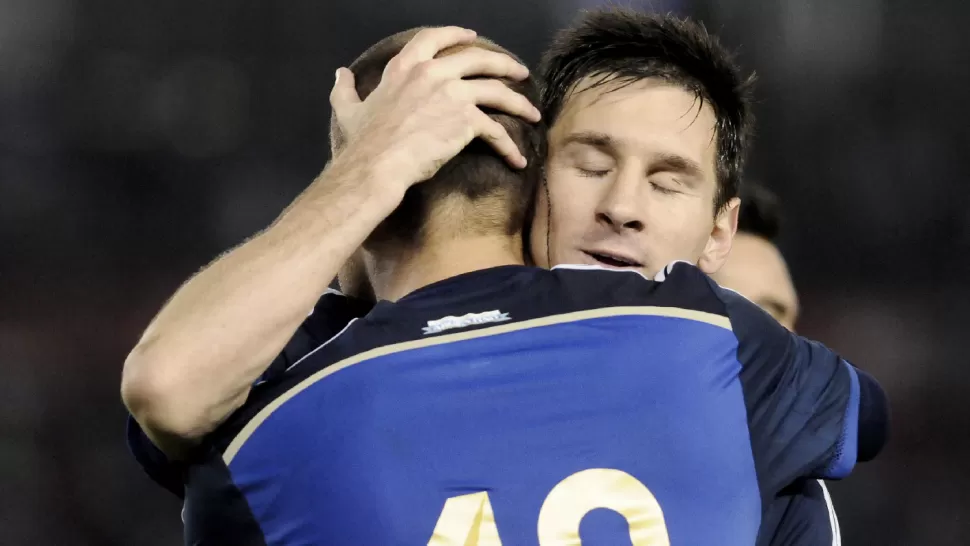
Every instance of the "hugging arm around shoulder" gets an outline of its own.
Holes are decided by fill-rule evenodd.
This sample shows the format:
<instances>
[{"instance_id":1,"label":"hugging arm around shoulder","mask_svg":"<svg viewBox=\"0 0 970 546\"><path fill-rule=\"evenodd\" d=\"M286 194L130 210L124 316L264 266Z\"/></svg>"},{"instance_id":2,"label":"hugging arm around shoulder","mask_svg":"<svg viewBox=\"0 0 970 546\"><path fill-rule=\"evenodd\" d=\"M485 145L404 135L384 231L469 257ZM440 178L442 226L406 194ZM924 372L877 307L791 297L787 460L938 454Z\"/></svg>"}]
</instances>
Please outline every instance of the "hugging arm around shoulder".
<instances>
[{"instance_id":1,"label":"hugging arm around shoulder","mask_svg":"<svg viewBox=\"0 0 970 546\"><path fill-rule=\"evenodd\" d=\"M820 343L809 340L790 332L755 305L736 293L719 288L710 281L724 303L739 343L738 354L752 428L758 437L753 440L775 467L781 481L803 478L839 479L848 475L856 463L871 460L882 450L889 437L889 403L885 391L871 375L860 370Z\"/></svg>"}]
</instances>

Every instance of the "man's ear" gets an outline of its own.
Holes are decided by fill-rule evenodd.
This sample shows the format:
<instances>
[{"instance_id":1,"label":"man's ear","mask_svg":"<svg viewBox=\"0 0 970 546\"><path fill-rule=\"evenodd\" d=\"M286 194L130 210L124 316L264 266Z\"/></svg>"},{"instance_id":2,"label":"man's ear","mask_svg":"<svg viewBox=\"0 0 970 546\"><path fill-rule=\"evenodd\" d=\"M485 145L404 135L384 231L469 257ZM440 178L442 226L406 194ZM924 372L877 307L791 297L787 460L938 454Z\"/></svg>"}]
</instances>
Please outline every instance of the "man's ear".
<instances>
[{"instance_id":1,"label":"man's ear","mask_svg":"<svg viewBox=\"0 0 970 546\"><path fill-rule=\"evenodd\" d=\"M737 231L740 198L733 198L718 212L707 244L697 264L700 269L709 275L717 272L723 265L729 256L734 237Z\"/></svg>"}]
</instances>

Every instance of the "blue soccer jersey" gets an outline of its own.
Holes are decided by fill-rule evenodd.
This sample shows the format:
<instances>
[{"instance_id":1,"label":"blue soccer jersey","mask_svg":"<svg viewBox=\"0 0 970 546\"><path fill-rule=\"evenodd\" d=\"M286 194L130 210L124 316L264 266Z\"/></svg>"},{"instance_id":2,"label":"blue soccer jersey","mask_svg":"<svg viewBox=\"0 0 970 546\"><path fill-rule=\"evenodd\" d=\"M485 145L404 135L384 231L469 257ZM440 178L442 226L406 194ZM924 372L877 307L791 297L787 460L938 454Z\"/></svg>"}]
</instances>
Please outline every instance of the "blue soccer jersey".
<instances>
[{"instance_id":1,"label":"blue soccer jersey","mask_svg":"<svg viewBox=\"0 0 970 546\"><path fill-rule=\"evenodd\" d=\"M693 265L676 264L654 282L630 272L558 268L551 271L511 266L465 274L421 289L394 303L383 302L316 348L275 368L254 388L245 406L209 437L181 472L185 489L186 539L193 544L431 544L435 545L694 544L751 545L756 541L764 504L801 478L838 478L847 475L857 460L859 442L880 445L886 411L868 406L860 423L860 407L877 387L828 349L790 333L750 302L718 287ZM174 474L134 430L133 449L153 475Z\"/></svg>"}]
</instances>

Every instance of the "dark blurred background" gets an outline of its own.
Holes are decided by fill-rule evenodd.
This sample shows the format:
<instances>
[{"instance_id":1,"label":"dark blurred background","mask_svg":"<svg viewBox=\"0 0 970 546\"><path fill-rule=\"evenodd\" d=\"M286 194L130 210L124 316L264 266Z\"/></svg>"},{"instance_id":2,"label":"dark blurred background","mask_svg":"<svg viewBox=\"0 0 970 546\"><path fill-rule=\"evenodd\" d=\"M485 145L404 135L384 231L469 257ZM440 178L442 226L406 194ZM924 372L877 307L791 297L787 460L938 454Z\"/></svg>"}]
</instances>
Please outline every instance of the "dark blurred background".
<instances>
[{"instance_id":1,"label":"dark blurred background","mask_svg":"<svg viewBox=\"0 0 970 546\"><path fill-rule=\"evenodd\" d=\"M0 0L0 363L0 545L179 545L179 504L143 475L125 449L119 383L122 361L153 314L182 281L215 256L268 224L317 174L327 161L328 95L335 69L387 34L422 24L458 24L474 28L534 62L553 31L596 0L337 1L189 0ZM970 379L962 337L968 324L962 309L970 302L970 213L966 181L970 165L970 111L965 107L970 77L970 4L957 0L680 0L646 5L696 16L739 52L743 65L760 73L757 110L759 126L750 175L780 193L788 216L783 244L803 299L802 333L825 341L881 379L894 403L894 438L887 453L832 489L846 544L970 545L970 412L964 408Z\"/></svg>"}]
</instances>

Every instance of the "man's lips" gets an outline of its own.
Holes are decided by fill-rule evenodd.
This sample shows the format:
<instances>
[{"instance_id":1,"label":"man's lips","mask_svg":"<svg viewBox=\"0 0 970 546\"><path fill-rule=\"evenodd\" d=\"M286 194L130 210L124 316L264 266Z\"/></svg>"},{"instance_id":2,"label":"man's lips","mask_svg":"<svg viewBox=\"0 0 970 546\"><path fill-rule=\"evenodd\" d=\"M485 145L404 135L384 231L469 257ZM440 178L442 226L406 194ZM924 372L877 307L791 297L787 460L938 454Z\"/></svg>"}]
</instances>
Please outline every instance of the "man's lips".
<instances>
[{"instance_id":1,"label":"man's lips","mask_svg":"<svg viewBox=\"0 0 970 546\"><path fill-rule=\"evenodd\" d=\"M583 250L582 252L597 262L606 266L619 268L628 267L642 267L642 264L628 255L612 251L600 250Z\"/></svg>"}]
</instances>

